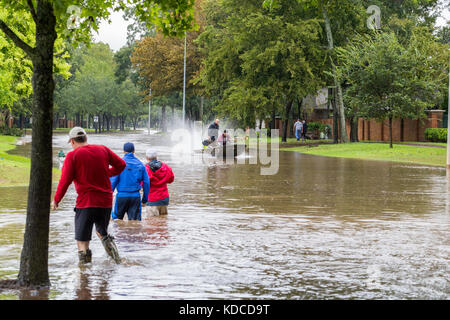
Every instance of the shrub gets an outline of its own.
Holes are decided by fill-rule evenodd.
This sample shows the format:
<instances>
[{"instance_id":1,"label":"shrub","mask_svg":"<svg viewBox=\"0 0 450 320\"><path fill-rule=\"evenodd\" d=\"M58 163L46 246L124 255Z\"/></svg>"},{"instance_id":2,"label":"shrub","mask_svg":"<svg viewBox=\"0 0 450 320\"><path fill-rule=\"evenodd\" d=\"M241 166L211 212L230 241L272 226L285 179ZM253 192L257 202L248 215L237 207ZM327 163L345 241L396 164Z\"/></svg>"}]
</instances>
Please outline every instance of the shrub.
<instances>
[{"instance_id":1,"label":"shrub","mask_svg":"<svg viewBox=\"0 0 450 320\"><path fill-rule=\"evenodd\" d=\"M427 128L425 131L425 139L429 141L436 142L447 142L447 129L445 128Z\"/></svg>"},{"instance_id":2,"label":"shrub","mask_svg":"<svg viewBox=\"0 0 450 320\"><path fill-rule=\"evenodd\" d=\"M10 128L7 126L0 126L0 135L13 136L22 136L24 135L24 131L14 126L15 127Z\"/></svg>"},{"instance_id":3,"label":"shrub","mask_svg":"<svg viewBox=\"0 0 450 320\"><path fill-rule=\"evenodd\" d=\"M308 133L309 131L314 132L316 130L318 130L320 132L325 132L326 128L327 127L323 124L319 122L308 122L307 125Z\"/></svg>"}]
</instances>

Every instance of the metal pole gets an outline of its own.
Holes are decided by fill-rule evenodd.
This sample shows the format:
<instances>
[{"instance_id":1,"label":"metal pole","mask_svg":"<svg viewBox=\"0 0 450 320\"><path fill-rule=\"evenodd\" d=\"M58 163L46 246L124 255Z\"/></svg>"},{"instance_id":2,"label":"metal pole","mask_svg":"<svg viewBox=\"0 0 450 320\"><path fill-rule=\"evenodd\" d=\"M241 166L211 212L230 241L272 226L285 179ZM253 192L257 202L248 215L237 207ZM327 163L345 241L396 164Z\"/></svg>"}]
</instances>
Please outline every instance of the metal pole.
<instances>
[{"instance_id":1,"label":"metal pole","mask_svg":"<svg viewBox=\"0 0 450 320\"><path fill-rule=\"evenodd\" d=\"M183 124L183 129L185 126L185 97L186 79L186 36L186 30L185 32L185 36L184 53L184 71L183 88L183 110L182 112L183 116L182 120Z\"/></svg>"},{"instance_id":2,"label":"metal pole","mask_svg":"<svg viewBox=\"0 0 450 320\"><path fill-rule=\"evenodd\" d=\"M151 94L151 88L149 88L149 103L148 118L148 133L150 136L150 128L151 112L151 98L150 100Z\"/></svg>"}]
</instances>

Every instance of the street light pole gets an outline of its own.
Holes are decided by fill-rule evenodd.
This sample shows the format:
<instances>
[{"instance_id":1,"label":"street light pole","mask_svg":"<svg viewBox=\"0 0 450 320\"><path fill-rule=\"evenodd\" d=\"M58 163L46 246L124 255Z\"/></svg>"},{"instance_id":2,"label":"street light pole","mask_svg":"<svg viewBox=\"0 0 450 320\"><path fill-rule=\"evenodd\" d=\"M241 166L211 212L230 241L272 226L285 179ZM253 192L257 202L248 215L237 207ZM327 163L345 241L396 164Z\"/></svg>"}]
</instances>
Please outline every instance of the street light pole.
<instances>
[{"instance_id":1,"label":"street light pole","mask_svg":"<svg viewBox=\"0 0 450 320\"><path fill-rule=\"evenodd\" d=\"M151 112L151 88L149 88L149 103L148 118L148 133L150 136L150 128Z\"/></svg>"},{"instance_id":2,"label":"street light pole","mask_svg":"<svg viewBox=\"0 0 450 320\"><path fill-rule=\"evenodd\" d=\"M185 35L184 52L184 70L183 87L183 109L182 113L183 129L185 126L185 97L186 79L186 36L187 38L186 31L185 30Z\"/></svg>"}]
</instances>

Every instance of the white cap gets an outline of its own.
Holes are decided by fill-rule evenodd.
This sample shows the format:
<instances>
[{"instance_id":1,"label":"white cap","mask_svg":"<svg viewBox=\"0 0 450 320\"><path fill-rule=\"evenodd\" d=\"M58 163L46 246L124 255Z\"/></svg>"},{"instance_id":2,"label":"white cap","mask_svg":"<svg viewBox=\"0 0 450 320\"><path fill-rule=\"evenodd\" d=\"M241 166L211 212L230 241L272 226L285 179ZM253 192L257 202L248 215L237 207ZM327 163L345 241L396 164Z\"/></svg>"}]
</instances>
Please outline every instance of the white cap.
<instances>
[{"instance_id":1,"label":"white cap","mask_svg":"<svg viewBox=\"0 0 450 320\"><path fill-rule=\"evenodd\" d=\"M156 150L150 149L149 148L146 152L146 157L150 159L155 158L155 159L157 158L157 154Z\"/></svg>"},{"instance_id":2,"label":"white cap","mask_svg":"<svg viewBox=\"0 0 450 320\"><path fill-rule=\"evenodd\" d=\"M86 136L86 133L84 129L80 127L75 127L71 129L69 133L69 141L68 141L69 143L71 139L79 137Z\"/></svg>"}]
</instances>

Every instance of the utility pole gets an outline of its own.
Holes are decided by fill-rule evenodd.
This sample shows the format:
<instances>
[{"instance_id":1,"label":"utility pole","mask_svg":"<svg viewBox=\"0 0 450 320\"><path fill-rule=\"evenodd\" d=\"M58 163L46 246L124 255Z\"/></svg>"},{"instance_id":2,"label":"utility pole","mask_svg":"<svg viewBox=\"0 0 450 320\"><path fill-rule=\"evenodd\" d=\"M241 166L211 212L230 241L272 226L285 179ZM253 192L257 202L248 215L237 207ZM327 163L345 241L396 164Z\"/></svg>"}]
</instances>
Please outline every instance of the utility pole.
<instances>
[{"instance_id":1,"label":"utility pole","mask_svg":"<svg viewBox=\"0 0 450 320\"><path fill-rule=\"evenodd\" d=\"M185 97L186 79L186 39L187 35L185 30L185 35L184 52L184 70L183 87L183 109L182 114L183 114L182 118L183 124L183 129L185 126Z\"/></svg>"},{"instance_id":2,"label":"utility pole","mask_svg":"<svg viewBox=\"0 0 450 320\"><path fill-rule=\"evenodd\" d=\"M149 89L149 104L148 119L148 133L150 136L150 128L151 112L151 86Z\"/></svg>"}]
</instances>

